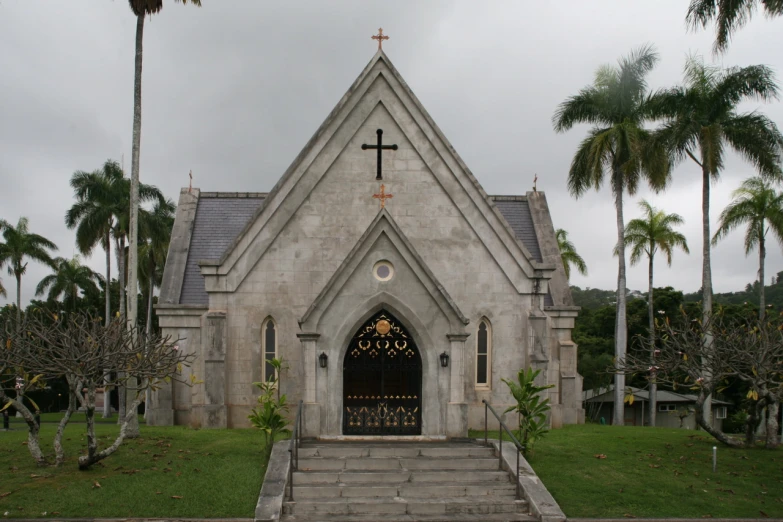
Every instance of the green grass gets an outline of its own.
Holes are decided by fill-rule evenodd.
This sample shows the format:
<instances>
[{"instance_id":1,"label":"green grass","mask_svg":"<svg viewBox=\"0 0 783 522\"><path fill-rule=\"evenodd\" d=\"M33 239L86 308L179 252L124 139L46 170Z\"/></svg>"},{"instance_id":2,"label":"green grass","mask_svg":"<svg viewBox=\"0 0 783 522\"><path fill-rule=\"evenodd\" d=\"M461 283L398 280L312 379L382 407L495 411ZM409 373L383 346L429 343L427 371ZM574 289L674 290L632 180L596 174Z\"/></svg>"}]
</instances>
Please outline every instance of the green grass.
<instances>
[{"instance_id":1,"label":"green grass","mask_svg":"<svg viewBox=\"0 0 783 522\"><path fill-rule=\"evenodd\" d=\"M68 460L59 468L38 468L34 463L25 444L27 432L20 426L9 432L0 431L0 517L7 511L9 517L180 517L185 518L252 517L266 466L263 455L261 437L257 430L196 430L180 427L142 427L142 438L126 441L116 453L87 471L78 471L76 459L86 448L85 426L77 424L67 427L64 443ZM97 425L96 430L102 447L109 444L118 431L117 425ZM42 424L42 447L50 452L56 424Z\"/></svg>"},{"instance_id":2,"label":"green grass","mask_svg":"<svg viewBox=\"0 0 783 522\"><path fill-rule=\"evenodd\" d=\"M568 517L720 517L737 518L783 517L783 449L769 450L761 448L737 450L722 446L703 432L673 429L604 426L590 424L553 430L537 443L528 460ZM718 461L717 473L712 472L712 446L717 446ZM483 437L483 433L473 432L472 436ZM607 455L604 460L595 455Z\"/></svg>"},{"instance_id":3,"label":"green grass","mask_svg":"<svg viewBox=\"0 0 783 522\"><path fill-rule=\"evenodd\" d=\"M63 413L57 412L45 413L40 414L42 423L59 423L63 417ZM109 418L103 418L101 414L96 412L94 419L96 424L117 424L117 414L115 413ZM86 423L86 414L83 412L76 412L72 414L69 423ZM10 424L25 424L25 420L20 417L14 416L9 419ZM138 416L140 424L144 424L145 420L142 415ZM17 428L21 429L21 427L13 426Z\"/></svg>"}]
</instances>

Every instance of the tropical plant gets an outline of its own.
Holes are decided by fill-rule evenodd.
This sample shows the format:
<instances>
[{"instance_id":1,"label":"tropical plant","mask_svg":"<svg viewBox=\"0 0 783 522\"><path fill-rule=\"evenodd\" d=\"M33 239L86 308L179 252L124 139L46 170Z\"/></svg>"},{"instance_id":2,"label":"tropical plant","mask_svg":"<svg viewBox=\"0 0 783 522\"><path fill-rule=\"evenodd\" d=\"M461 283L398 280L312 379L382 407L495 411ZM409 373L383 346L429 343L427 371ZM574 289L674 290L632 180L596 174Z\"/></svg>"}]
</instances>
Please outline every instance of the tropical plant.
<instances>
[{"instance_id":1,"label":"tropical plant","mask_svg":"<svg viewBox=\"0 0 783 522\"><path fill-rule=\"evenodd\" d=\"M765 66L752 66L722 70L718 67L705 65L701 57L691 56L686 61L684 69L684 85L656 92L651 103L653 113L667 119L656 137L667 144L674 162L681 162L688 157L700 167L702 178L702 311L703 321L707 321L713 309L713 296L711 270L710 197L710 182L717 181L724 166L725 148L731 148L752 164L762 176L779 178L781 174L779 158L783 144L783 137L774 123L759 112L737 113L737 107L743 101L755 99L767 101L779 98L773 70ZM708 346L711 340L709 331L703 342ZM710 408L705 408L709 416Z\"/></svg>"},{"instance_id":2,"label":"tropical plant","mask_svg":"<svg viewBox=\"0 0 783 522\"><path fill-rule=\"evenodd\" d=\"M272 447L277 436L286 432L288 421L286 417L289 409L286 395L280 393L280 380L282 371L288 367L282 358L274 358L266 361L276 370L266 381L252 383L261 390L257 400L258 406L252 409L248 418L253 426L261 430L267 455L271 453Z\"/></svg>"},{"instance_id":3,"label":"tropical plant","mask_svg":"<svg viewBox=\"0 0 783 522\"><path fill-rule=\"evenodd\" d=\"M716 26L717 32L714 44L714 53L721 53L725 51L734 32L744 26L751 18L755 10L760 6L767 16L771 17L783 15L783 0L690 0L686 21L694 29L699 27L706 28L714 19Z\"/></svg>"},{"instance_id":4,"label":"tropical plant","mask_svg":"<svg viewBox=\"0 0 783 522\"><path fill-rule=\"evenodd\" d=\"M578 198L591 188L599 189L608 176L615 202L617 227L618 277L615 337L615 355L618 360L627 352L626 288L625 242L624 238L623 195L625 191L633 195L644 178L657 191L664 187L669 177L670 165L665 149L643 125L649 120L646 76L658 61L658 56L651 46L645 46L620 59L617 66L605 65L596 70L594 82L559 105L553 117L553 124L556 132L565 132L578 123L589 123L594 125L575 153L569 172L568 183L571 194ZM615 376L615 404L622 403L622 392L625 387L625 376L618 371ZM613 420L617 424L623 424L620 409L616 409Z\"/></svg>"},{"instance_id":5,"label":"tropical plant","mask_svg":"<svg viewBox=\"0 0 783 522\"><path fill-rule=\"evenodd\" d=\"M53 268L56 266L48 251L57 250L57 246L51 241L40 235L29 232L29 219L21 216L15 227L0 219L0 227L4 241L4 243L0 243L0 267L7 265L8 274L16 277L17 287L16 305L17 309L17 322L21 321L21 280L26 271L28 264L27 259L31 259L47 265Z\"/></svg>"},{"instance_id":6,"label":"tropical plant","mask_svg":"<svg viewBox=\"0 0 783 522\"><path fill-rule=\"evenodd\" d=\"M660 250L666 257L667 263L671 267L673 249L680 247L684 252L689 253L686 239L684 235L674 230L673 226L680 225L685 221L677 214L668 214L651 206L647 201L643 200L638 204L644 213L644 217L631 220L626 227L625 232L626 241L631 248L630 265L636 265L645 256L648 260L648 309L650 357L650 426L654 427L656 423L657 400L657 386L655 376L655 352L656 348L653 275L655 254Z\"/></svg>"},{"instance_id":7,"label":"tropical plant","mask_svg":"<svg viewBox=\"0 0 783 522\"><path fill-rule=\"evenodd\" d=\"M49 300L57 300L60 296L64 296L63 303L67 306L69 302L73 312L76 308L80 290L85 291L93 290L95 292L99 291L96 283L102 277L87 266L80 263L77 255L70 260L58 257L54 260L56 268L53 273L43 278L36 287L36 296L40 296L46 293Z\"/></svg>"},{"instance_id":8,"label":"tropical plant","mask_svg":"<svg viewBox=\"0 0 783 522\"><path fill-rule=\"evenodd\" d=\"M556 238L557 240L562 262L567 279L570 279L571 267L573 264L581 274L586 276L588 272L586 264L584 260L577 252L573 243L568 238L568 232L563 229L556 229Z\"/></svg>"},{"instance_id":9,"label":"tropical plant","mask_svg":"<svg viewBox=\"0 0 783 522\"><path fill-rule=\"evenodd\" d=\"M732 193L733 201L721 212L719 227L711 241L715 244L733 230L743 225L747 225L744 244L746 257L756 246L759 250L759 318L763 320L765 313L765 288L764 283L765 273L766 239L767 233L771 230L779 242L783 242L783 193L779 192L767 181L759 177L753 177L744 181L742 185Z\"/></svg>"},{"instance_id":10,"label":"tropical plant","mask_svg":"<svg viewBox=\"0 0 783 522\"><path fill-rule=\"evenodd\" d=\"M129 6L136 18L135 53L134 82L134 100L132 142L131 169L130 209L129 218L129 262L128 285L133 297L130 301L127 320L131 326L136 326L138 307L136 296L138 285L138 255L139 213L141 189L139 179L140 144L141 138L141 94L143 51L143 35L145 18L159 12L163 7L163 0L129 0ZM185 4L189 3L201 7L201 0L174 0Z\"/></svg>"},{"instance_id":11,"label":"tropical plant","mask_svg":"<svg viewBox=\"0 0 783 522\"><path fill-rule=\"evenodd\" d=\"M157 200L150 212L142 211L140 215L140 226L143 243L141 249L139 269L140 281L147 299L147 312L145 324L149 335L151 331L154 287L159 287L162 281L162 272L168 251L172 228L174 223L176 206L171 200L161 201Z\"/></svg>"},{"instance_id":12,"label":"tropical plant","mask_svg":"<svg viewBox=\"0 0 783 522\"><path fill-rule=\"evenodd\" d=\"M2 278L0 278L0 296L5 297L7 296L7 292L2 282Z\"/></svg>"},{"instance_id":13,"label":"tropical plant","mask_svg":"<svg viewBox=\"0 0 783 522\"><path fill-rule=\"evenodd\" d=\"M542 392L555 386L554 384L540 386L535 384L535 380L541 372L541 368L536 370L530 368L518 370L517 381L501 379L508 386L516 404L507 408L504 413L514 412L518 414L518 425L515 435L523 447L523 453L527 454L532 448L534 443L548 432L547 415L551 408L549 399L542 396Z\"/></svg>"}]
</instances>

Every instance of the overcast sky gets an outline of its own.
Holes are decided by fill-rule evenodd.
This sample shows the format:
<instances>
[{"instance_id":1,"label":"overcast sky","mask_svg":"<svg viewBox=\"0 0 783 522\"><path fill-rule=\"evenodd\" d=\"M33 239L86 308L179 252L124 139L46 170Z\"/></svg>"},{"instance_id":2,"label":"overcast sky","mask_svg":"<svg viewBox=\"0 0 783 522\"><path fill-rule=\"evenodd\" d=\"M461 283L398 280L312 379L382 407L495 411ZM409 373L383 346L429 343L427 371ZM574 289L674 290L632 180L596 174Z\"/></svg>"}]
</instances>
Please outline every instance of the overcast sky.
<instances>
[{"instance_id":1,"label":"overcast sky","mask_svg":"<svg viewBox=\"0 0 783 522\"><path fill-rule=\"evenodd\" d=\"M255 0L204 0L201 9L170 2L145 25L141 178L176 200L192 168L195 186L208 191L269 191L378 48L370 38L380 25L390 37L383 49L489 194L525 194L537 172L539 190L546 191L555 226L565 228L589 267L589 276L573 275L572 284L609 289L616 287L616 260L610 255L616 239L614 206L608 187L575 200L568 194L566 182L570 159L588 127L579 127L559 136L552 130L551 117L558 103L591 82L595 69L646 43L654 43L662 59L650 78L651 88L677 84L687 53L702 53L711 62L712 31L688 32L684 22L686 3L682 0L611 0L544 2L407 1L381 2L262 2ZM64 258L75 254L74 234L65 228L62 218L73 200L68 181L75 170L95 170L108 158L130 162L135 21L125 0L4 0L0 10L0 217L15 223L21 215L29 217L32 230L56 241ZM626 220L639 216L637 203L642 196L669 212L681 213L692 255L677 252L670 270L662 259L656 264L656 285L670 285L689 292L701 287L701 185L699 168L691 162L676 169L673 183L664 194L626 197ZM723 66L767 64L783 75L783 18L771 20L758 16L735 37L728 53L715 62ZM739 231L713 250L713 281L716 292L739 290L756 277L757 254L745 258ZM751 166L731 156L711 198L713 227L735 188L753 173ZM50 271L32 262L22 283L23 305L32 297L34 286ZM750 103L743 110L761 110L783 127L783 104ZM629 268L628 287L647 288L647 265ZM780 244L768 248L767 275L783 270ZM104 259L99 251L87 262L102 274ZM16 283L3 271L3 282L14 300Z\"/></svg>"}]
</instances>

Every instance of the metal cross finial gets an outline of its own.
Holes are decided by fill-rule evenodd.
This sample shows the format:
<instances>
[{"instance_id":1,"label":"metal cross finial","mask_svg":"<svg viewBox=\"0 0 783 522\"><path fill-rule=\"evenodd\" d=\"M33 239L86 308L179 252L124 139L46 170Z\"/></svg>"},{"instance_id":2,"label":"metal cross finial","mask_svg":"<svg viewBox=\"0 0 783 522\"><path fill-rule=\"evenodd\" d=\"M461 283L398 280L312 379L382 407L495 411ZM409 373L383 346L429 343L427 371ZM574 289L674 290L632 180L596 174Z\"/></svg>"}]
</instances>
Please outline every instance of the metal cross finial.
<instances>
[{"instance_id":1,"label":"metal cross finial","mask_svg":"<svg viewBox=\"0 0 783 522\"><path fill-rule=\"evenodd\" d=\"M188 193L191 193L192 187L192 170L190 170L189 175L189 186Z\"/></svg>"},{"instance_id":2,"label":"metal cross finial","mask_svg":"<svg viewBox=\"0 0 783 522\"><path fill-rule=\"evenodd\" d=\"M379 199L381 204L379 208L385 208L385 200L388 199L393 198L393 194L386 194L385 191L385 185L381 184L379 193L372 196L375 199Z\"/></svg>"},{"instance_id":3,"label":"metal cross finial","mask_svg":"<svg viewBox=\"0 0 783 522\"><path fill-rule=\"evenodd\" d=\"M535 174L534 177L534 182L533 189L534 193L537 192L537 174Z\"/></svg>"},{"instance_id":4,"label":"metal cross finial","mask_svg":"<svg viewBox=\"0 0 783 522\"><path fill-rule=\"evenodd\" d=\"M364 150L372 149L377 150L377 169L376 180L382 180L382 150L397 150L399 146L395 144L389 145L383 145L382 140L383 130L378 128L376 132L377 138L377 145L362 144L361 148Z\"/></svg>"},{"instance_id":5,"label":"metal cross finial","mask_svg":"<svg viewBox=\"0 0 783 522\"><path fill-rule=\"evenodd\" d=\"M370 38L378 41L378 50L382 50L382 41L384 40L388 40L390 36L384 35L383 34L383 29L379 27L379 33L378 35L374 35Z\"/></svg>"}]
</instances>

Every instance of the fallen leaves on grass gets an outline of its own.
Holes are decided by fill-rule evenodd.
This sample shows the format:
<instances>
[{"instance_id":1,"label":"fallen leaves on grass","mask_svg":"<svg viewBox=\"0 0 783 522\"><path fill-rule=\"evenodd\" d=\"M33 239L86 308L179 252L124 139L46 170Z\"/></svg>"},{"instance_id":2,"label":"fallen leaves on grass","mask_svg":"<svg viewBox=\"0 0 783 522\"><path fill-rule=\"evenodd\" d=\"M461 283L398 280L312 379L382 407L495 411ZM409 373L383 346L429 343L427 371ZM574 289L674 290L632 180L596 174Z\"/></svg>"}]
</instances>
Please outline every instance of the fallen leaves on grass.
<instances>
[{"instance_id":1,"label":"fallen leaves on grass","mask_svg":"<svg viewBox=\"0 0 783 522\"><path fill-rule=\"evenodd\" d=\"M3 498L11 494L13 492L3 492L5 493L0 493L0 498Z\"/></svg>"},{"instance_id":2,"label":"fallen leaves on grass","mask_svg":"<svg viewBox=\"0 0 783 522\"><path fill-rule=\"evenodd\" d=\"M660 465L653 464L649 464L647 465L651 468L660 468Z\"/></svg>"},{"instance_id":3,"label":"fallen leaves on grass","mask_svg":"<svg viewBox=\"0 0 783 522\"><path fill-rule=\"evenodd\" d=\"M623 516L627 518L637 518L636 516L628 513L625 513Z\"/></svg>"},{"instance_id":4,"label":"fallen leaves on grass","mask_svg":"<svg viewBox=\"0 0 783 522\"><path fill-rule=\"evenodd\" d=\"M93 489L100 488L102 487L100 483L96 481L94 481L93 485Z\"/></svg>"},{"instance_id":5,"label":"fallen leaves on grass","mask_svg":"<svg viewBox=\"0 0 783 522\"><path fill-rule=\"evenodd\" d=\"M183 496L173 495L170 497L173 499L183 499Z\"/></svg>"},{"instance_id":6,"label":"fallen leaves on grass","mask_svg":"<svg viewBox=\"0 0 783 522\"><path fill-rule=\"evenodd\" d=\"M595 454L594 457L598 459L605 459L608 457L604 454Z\"/></svg>"},{"instance_id":7,"label":"fallen leaves on grass","mask_svg":"<svg viewBox=\"0 0 783 522\"><path fill-rule=\"evenodd\" d=\"M763 511L761 510L759 510L759 512L762 516L766 518L770 518L770 515L769 515Z\"/></svg>"}]
</instances>

